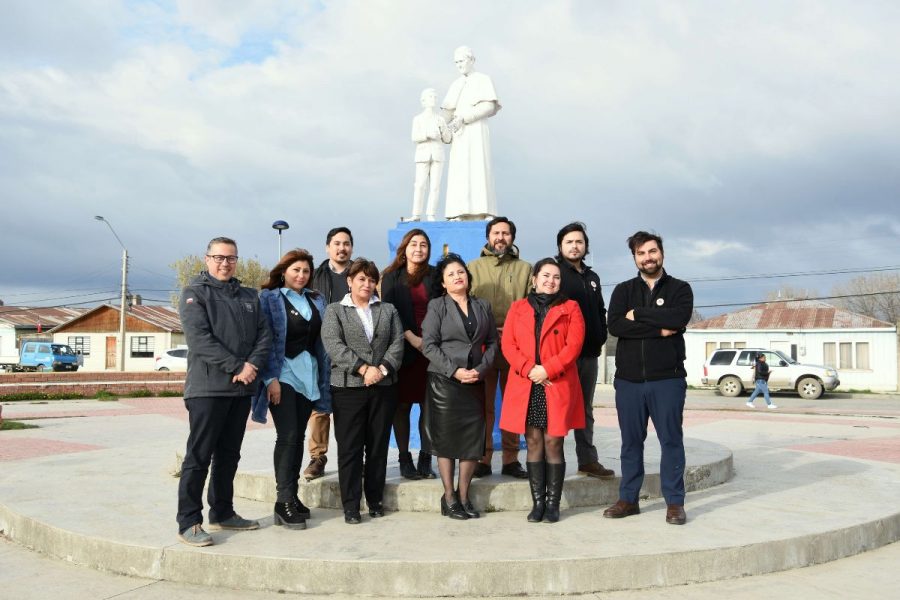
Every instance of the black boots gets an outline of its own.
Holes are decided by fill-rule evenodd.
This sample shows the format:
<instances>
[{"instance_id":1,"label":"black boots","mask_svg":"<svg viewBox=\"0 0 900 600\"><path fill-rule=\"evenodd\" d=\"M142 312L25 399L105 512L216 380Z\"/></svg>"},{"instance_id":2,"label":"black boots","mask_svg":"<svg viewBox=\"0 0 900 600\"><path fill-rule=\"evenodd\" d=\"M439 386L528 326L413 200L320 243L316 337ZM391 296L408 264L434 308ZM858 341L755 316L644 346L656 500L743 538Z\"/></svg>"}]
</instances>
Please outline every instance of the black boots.
<instances>
[{"instance_id":1,"label":"black boots","mask_svg":"<svg viewBox=\"0 0 900 600\"><path fill-rule=\"evenodd\" d=\"M545 468L545 464L542 460L541 462L526 462L526 466L528 474L530 487L533 503L533 507L527 518L528 522L534 523L538 523L542 521L546 509L545 500L546 491Z\"/></svg>"},{"instance_id":2,"label":"black boots","mask_svg":"<svg viewBox=\"0 0 900 600\"><path fill-rule=\"evenodd\" d=\"M435 479L436 475L432 469L432 455L426 452L420 450L418 457L417 470L418 474L421 479Z\"/></svg>"},{"instance_id":3,"label":"black boots","mask_svg":"<svg viewBox=\"0 0 900 600\"><path fill-rule=\"evenodd\" d=\"M413 480L417 480L421 478L421 476L413 463L411 452L401 452L399 455L399 465L401 476L407 479ZM420 461L421 459L421 453L420 455Z\"/></svg>"},{"instance_id":4,"label":"black boots","mask_svg":"<svg viewBox=\"0 0 900 600\"><path fill-rule=\"evenodd\" d=\"M306 529L306 518L300 514L292 501L287 502L276 502L274 508L274 525L279 526L283 526L289 529Z\"/></svg>"},{"instance_id":5,"label":"black boots","mask_svg":"<svg viewBox=\"0 0 900 600\"><path fill-rule=\"evenodd\" d=\"M562 494L563 484L565 477L566 463L560 463L556 464L550 463L546 463L546 484L547 486L546 509L543 517L549 522L554 523L559 520L559 508Z\"/></svg>"},{"instance_id":6,"label":"black boots","mask_svg":"<svg viewBox=\"0 0 900 600\"><path fill-rule=\"evenodd\" d=\"M454 493L452 503L448 503L444 495L441 496L441 512L442 516L447 516L452 519L461 520L466 520L470 518L462 504L456 499L456 495Z\"/></svg>"}]
</instances>

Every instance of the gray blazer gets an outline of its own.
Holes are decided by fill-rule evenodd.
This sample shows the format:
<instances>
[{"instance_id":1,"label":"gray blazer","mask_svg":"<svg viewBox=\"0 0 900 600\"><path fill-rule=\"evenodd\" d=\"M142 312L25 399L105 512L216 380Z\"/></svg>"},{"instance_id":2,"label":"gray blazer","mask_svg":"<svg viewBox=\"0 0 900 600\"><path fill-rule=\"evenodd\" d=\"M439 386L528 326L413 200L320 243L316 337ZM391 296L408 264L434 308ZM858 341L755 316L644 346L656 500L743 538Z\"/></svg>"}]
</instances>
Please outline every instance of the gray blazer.
<instances>
[{"instance_id":1,"label":"gray blazer","mask_svg":"<svg viewBox=\"0 0 900 600\"><path fill-rule=\"evenodd\" d=\"M354 307L343 306L340 302L329 304L326 309L321 330L321 336L325 349L331 360L331 385L335 387L364 387L364 379L357 371L364 365L385 366L390 373L377 385L391 385L397 381L397 373L402 363L404 347L403 327L396 309L390 303L378 302L371 305L374 328L374 334L371 344L367 339L362 322Z\"/></svg>"},{"instance_id":2,"label":"gray blazer","mask_svg":"<svg viewBox=\"0 0 900 600\"><path fill-rule=\"evenodd\" d=\"M469 295L469 311L475 311L477 323L476 333L471 342L466 334L463 322L453 299L447 294L441 297L433 299L429 302L426 316L422 324L423 354L430 361L428 371L451 377L458 368L466 368L471 350L473 359L473 369L478 370L480 380L495 361L498 350L498 338L496 326L490 304L485 300Z\"/></svg>"}]
</instances>

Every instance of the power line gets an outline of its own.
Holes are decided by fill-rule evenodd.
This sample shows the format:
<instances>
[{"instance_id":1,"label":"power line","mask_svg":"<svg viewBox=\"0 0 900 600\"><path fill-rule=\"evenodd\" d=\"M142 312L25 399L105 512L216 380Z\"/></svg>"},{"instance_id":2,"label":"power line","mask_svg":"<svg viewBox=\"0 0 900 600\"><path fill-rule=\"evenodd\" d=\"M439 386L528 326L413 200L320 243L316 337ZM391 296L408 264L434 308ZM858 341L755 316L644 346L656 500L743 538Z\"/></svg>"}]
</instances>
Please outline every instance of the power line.
<instances>
[{"instance_id":1,"label":"power line","mask_svg":"<svg viewBox=\"0 0 900 600\"><path fill-rule=\"evenodd\" d=\"M810 300L826 300L877 296L895 294L900 294L900 290L886 291L866 293L814 297L808 298L803 298L767 300L748 302L727 303L695 306L694 309L705 308L712 308L738 306L746 306L758 304L786 303Z\"/></svg>"}]
</instances>

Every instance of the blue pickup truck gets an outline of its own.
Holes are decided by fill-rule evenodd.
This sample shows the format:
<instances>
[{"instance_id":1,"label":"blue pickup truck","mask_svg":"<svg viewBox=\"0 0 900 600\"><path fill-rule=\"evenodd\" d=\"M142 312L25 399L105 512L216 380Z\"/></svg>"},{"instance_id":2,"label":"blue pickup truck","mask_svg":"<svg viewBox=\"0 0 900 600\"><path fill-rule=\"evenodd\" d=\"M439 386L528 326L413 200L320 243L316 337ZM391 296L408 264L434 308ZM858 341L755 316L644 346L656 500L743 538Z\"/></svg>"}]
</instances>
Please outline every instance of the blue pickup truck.
<instances>
[{"instance_id":1,"label":"blue pickup truck","mask_svg":"<svg viewBox=\"0 0 900 600\"><path fill-rule=\"evenodd\" d=\"M16 370L52 371L77 371L79 366L79 357L69 345L53 343L48 341L21 341L19 363Z\"/></svg>"}]
</instances>

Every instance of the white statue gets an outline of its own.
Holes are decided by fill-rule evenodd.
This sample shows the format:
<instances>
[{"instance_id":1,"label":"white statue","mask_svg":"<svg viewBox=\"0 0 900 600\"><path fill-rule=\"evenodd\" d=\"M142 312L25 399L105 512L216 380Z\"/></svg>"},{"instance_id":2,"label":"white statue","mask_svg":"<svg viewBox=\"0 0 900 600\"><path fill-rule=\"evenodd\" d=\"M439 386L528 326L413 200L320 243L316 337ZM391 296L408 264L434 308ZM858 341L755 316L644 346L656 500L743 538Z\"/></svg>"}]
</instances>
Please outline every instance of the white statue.
<instances>
[{"instance_id":1,"label":"white statue","mask_svg":"<svg viewBox=\"0 0 900 600\"><path fill-rule=\"evenodd\" d=\"M415 172L413 214L410 220L415 221L425 220L434 221L440 194L440 188L443 169L444 154L443 143L450 143L452 137L444 118L436 112L436 91L432 88L426 88L421 94L420 99L423 111L412 119L412 141L416 143L415 158ZM428 190L427 209L424 205L426 186Z\"/></svg>"},{"instance_id":2,"label":"white statue","mask_svg":"<svg viewBox=\"0 0 900 600\"><path fill-rule=\"evenodd\" d=\"M462 76L453 82L441 106L445 110L449 128L453 135L449 163L445 214L448 219L483 219L497 214L493 177L490 162L490 142L487 119L497 113L501 107L491 79L486 75L473 70L475 59L470 47L461 46L454 51L454 61Z\"/></svg>"}]
</instances>

